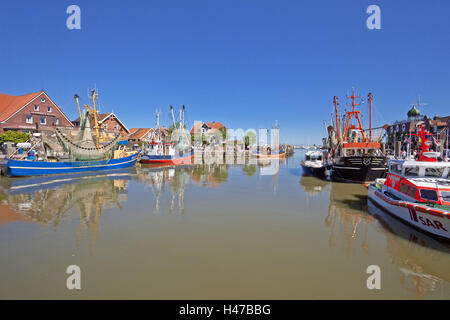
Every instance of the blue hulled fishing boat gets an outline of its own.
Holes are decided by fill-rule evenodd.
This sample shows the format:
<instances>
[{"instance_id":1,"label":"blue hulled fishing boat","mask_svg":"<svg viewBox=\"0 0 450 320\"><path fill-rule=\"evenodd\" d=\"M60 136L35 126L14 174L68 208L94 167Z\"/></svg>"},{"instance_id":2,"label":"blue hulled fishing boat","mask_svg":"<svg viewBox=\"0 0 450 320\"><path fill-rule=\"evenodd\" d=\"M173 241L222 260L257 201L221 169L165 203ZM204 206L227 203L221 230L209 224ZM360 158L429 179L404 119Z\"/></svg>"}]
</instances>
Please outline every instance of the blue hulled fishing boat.
<instances>
[{"instance_id":1,"label":"blue hulled fishing boat","mask_svg":"<svg viewBox=\"0 0 450 320\"><path fill-rule=\"evenodd\" d=\"M133 154L116 159L85 161L65 161L61 162L55 161L44 161L22 160L15 160L9 159L5 165L5 174L9 176L31 176L40 175L59 174L76 173L94 171L98 171L127 168L135 165L139 154L135 151Z\"/></svg>"},{"instance_id":2,"label":"blue hulled fishing boat","mask_svg":"<svg viewBox=\"0 0 450 320\"><path fill-rule=\"evenodd\" d=\"M92 94L93 108L86 106L82 114L78 106L81 122L80 129L75 131L64 131L60 128L56 128L54 132L47 133L43 132L34 134L30 139L27 149L18 148L7 160L2 169L3 174L11 176L28 176L62 174L77 173L127 168L135 164L139 155L139 151L131 151L127 149L128 141L119 141L121 135L117 134L108 140L100 131L97 119L97 111L95 107L96 93L93 89ZM91 129L91 121L94 122L94 137ZM78 105L78 96L74 95Z\"/></svg>"}]
</instances>

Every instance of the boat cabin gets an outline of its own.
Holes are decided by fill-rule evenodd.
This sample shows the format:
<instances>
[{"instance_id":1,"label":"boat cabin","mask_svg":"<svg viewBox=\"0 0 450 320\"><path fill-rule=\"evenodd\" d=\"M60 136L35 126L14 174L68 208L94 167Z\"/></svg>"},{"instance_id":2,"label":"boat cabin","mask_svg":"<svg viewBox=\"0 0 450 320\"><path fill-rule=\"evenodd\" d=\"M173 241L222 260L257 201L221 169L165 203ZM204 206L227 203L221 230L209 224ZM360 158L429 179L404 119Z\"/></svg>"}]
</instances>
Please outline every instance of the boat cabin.
<instances>
[{"instance_id":1,"label":"boat cabin","mask_svg":"<svg viewBox=\"0 0 450 320\"><path fill-rule=\"evenodd\" d=\"M307 151L305 155L305 161L322 161L323 157L323 156L322 152L314 151Z\"/></svg>"},{"instance_id":2,"label":"boat cabin","mask_svg":"<svg viewBox=\"0 0 450 320\"><path fill-rule=\"evenodd\" d=\"M389 173L384 185L396 195L409 201L418 202L424 202L433 203L439 205L450 206L450 162L434 162L405 160L389 160Z\"/></svg>"}]
</instances>

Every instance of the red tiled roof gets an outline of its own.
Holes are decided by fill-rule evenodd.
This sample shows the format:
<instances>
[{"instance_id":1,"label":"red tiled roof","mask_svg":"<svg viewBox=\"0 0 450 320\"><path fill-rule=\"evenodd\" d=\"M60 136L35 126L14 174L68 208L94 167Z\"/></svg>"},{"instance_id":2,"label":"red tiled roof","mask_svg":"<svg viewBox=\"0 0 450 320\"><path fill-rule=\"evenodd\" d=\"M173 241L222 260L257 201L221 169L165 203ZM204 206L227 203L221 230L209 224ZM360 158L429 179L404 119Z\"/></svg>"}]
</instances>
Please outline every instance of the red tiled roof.
<instances>
[{"instance_id":1,"label":"red tiled roof","mask_svg":"<svg viewBox=\"0 0 450 320\"><path fill-rule=\"evenodd\" d=\"M12 115L22 107L42 93L43 91L32 93L19 96L15 96L11 95L3 94L0 93L0 121L4 121Z\"/></svg>"},{"instance_id":2,"label":"red tiled roof","mask_svg":"<svg viewBox=\"0 0 450 320\"><path fill-rule=\"evenodd\" d=\"M143 138L150 130L153 130L150 128L134 128L130 129L130 134L128 137L128 139L139 140Z\"/></svg>"},{"instance_id":3,"label":"red tiled roof","mask_svg":"<svg viewBox=\"0 0 450 320\"><path fill-rule=\"evenodd\" d=\"M154 131L157 129L153 128L134 128L130 129L130 134L128 137L128 139L132 139L137 140L142 139L144 135L145 135L150 131ZM163 136L167 136L168 134L168 132L166 128L161 127L160 129Z\"/></svg>"},{"instance_id":4,"label":"red tiled roof","mask_svg":"<svg viewBox=\"0 0 450 320\"><path fill-rule=\"evenodd\" d=\"M219 122L208 122L204 123L198 123L193 126L190 132L191 134L191 135L195 132L197 132L201 129L199 128L205 124L213 131L216 130L218 130L224 127L224 125Z\"/></svg>"}]
</instances>

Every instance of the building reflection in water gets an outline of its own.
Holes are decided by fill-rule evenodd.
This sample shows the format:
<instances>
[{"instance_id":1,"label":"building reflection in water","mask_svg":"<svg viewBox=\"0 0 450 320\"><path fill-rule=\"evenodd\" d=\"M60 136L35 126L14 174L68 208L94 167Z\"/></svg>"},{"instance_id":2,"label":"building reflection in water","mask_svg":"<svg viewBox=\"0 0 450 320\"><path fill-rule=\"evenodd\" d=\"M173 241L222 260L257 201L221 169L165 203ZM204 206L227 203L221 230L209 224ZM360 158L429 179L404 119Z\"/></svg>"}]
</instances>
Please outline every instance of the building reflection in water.
<instances>
[{"instance_id":1,"label":"building reflection in water","mask_svg":"<svg viewBox=\"0 0 450 320\"><path fill-rule=\"evenodd\" d=\"M346 257L350 256L352 252L352 246L357 243L364 253L370 253L369 238L369 231L381 232L386 237L386 251L389 255L391 263L397 267L401 274L399 280L402 287L413 294L413 298L423 298L428 293L444 290L446 283L450 282L449 272L450 260L450 248L449 244L412 228L376 207L371 202L367 203L367 191L363 186L356 184L346 184L330 182L312 177L301 177L300 184L308 196L315 197L328 189L330 200L328 208L328 213L324 219L325 226L330 230L329 244L330 248L335 247L337 238L344 237L346 245Z\"/></svg>"}]
</instances>

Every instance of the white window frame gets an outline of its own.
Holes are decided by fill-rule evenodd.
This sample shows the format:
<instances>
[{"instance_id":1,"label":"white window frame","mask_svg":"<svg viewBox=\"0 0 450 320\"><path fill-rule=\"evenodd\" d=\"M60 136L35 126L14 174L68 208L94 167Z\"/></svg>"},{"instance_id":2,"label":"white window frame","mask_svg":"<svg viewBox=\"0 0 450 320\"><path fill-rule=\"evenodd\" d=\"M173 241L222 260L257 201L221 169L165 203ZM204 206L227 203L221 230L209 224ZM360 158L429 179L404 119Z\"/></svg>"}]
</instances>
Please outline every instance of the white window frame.
<instances>
[{"instance_id":1,"label":"white window frame","mask_svg":"<svg viewBox=\"0 0 450 320\"><path fill-rule=\"evenodd\" d=\"M46 125L47 124L46 119L46 117L40 117L40 124L42 125ZM41 121L44 120L44 122Z\"/></svg>"},{"instance_id":2,"label":"white window frame","mask_svg":"<svg viewBox=\"0 0 450 320\"><path fill-rule=\"evenodd\" d=\"M39 105L34 105L34 111L39 111Z\"/></svg>"},{"instance_id":3,"label":"white window frame","mask_svg":"<svg viewBox=\"0 0 450 320\"><path fill-rule=\"evenodd\" d=\"M54 118L53 124L54 123L55 125L59 125L59 118Z\"/></svg>"},{"instance_id":4,"label":"white window frame","mask_svg":"<svg viewBox=\"0 0 450 320\"><path fill-rule=\"evenodd\" d=\"M33 116L29 115L27 115L26 118L26 123L28 124L32 124L33 122Z\"/></svg>"},{"instance_id":5,"label":"white window frame","mask_svg":"<svg viewBox=\"0 0 450 320\"><path fill-rule=\"evenodd\" d=\"M47 106L47 112L51 113L52 111L52 107L51 106Z\"/></svg>"}]
</instances>

